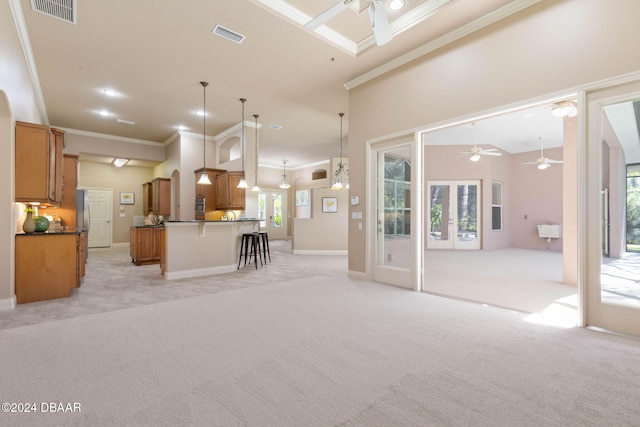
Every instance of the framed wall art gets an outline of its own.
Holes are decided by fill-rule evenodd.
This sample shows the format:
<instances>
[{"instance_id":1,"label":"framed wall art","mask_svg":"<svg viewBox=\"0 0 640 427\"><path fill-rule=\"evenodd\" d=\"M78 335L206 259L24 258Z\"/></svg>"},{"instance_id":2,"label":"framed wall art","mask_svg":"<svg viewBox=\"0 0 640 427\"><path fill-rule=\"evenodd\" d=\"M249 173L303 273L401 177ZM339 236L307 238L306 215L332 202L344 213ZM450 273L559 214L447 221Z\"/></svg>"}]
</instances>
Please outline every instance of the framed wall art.
<instances>
[{"instance_id":1,"label":"framed wall art","mask_svg":"<svg viewBox=\"0 0 640 427\"><path fill-rule=\"evenodd\" d=\"M123 205L134 205L135 203L135 193L133 192L120 192L120 204Z\"/></svg>"},{"instance_id":2,"label":"framed wall art","mask_svg":"<svg viewBox=\"0 0 640 427\"><path fill-rule=\"evenodd\" d=\"M337 197L323 197L322 200L322 212L325 213L336 213L338 210L338 201Z\"/></svg>"}]
</instances>

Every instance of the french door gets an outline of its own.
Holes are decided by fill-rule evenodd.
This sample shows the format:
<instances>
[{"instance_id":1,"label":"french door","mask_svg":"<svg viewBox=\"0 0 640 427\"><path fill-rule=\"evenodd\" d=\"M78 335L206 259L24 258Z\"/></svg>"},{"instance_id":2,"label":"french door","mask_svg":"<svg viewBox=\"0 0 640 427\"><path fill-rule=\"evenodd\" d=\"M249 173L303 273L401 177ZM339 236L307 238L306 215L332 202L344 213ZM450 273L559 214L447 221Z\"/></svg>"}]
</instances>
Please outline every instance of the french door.
<instances>
[{"instance_id":1,"label":"french door","mask_svg":"<svg viewBox=\"0 0 640 427\"><path fill-rule=\"evenodd\" d=\"M287 226L288 220L286 191L274 190L269 190L265 191L261 191L258 196L258 205L259 217L263 219L260 223L260 228L268 233L270 240L283 240L287 238Z\"/></svg>"},{"instance_id":2,"label":"french door","mask_svg":"<svg viewBox=\"0 0 640 427\"><path fill-rule=\"evenodd\" d=\"M480 237L481 223L480 211L481 201L480 181L475 180L471 181L428 181L428 193L429 200L427 210L427 248L436 249L480 249L481 235Z\"/></svg>"}]
</instances>

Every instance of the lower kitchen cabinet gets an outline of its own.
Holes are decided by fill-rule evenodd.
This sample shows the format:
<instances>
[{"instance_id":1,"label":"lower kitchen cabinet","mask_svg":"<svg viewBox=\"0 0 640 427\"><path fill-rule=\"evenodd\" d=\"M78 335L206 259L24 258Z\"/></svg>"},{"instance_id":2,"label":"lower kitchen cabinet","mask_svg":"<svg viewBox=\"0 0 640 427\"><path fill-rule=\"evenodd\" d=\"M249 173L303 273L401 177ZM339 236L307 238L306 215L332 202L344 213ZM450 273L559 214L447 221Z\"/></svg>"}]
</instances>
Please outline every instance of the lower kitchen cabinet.
<instances>
[{"instance_id":1,"label":"lower kitchen cabinet","mask_svg":"<svg viewBox=\"0 0 640 427\"><path fill-rule=\"evenodd\" d=\"M163 239L163 229L159 227L131 227L130 232L130 255L134 264L138 265L147 264L160 263L160 251Z\"/></svg>"},{"instance_id":2,"label":"lower kitchen cabinet","mask_svg":"<svg viewBox=\"0 0 640 427\"><path fill-rule=\"evenodd\" d=\"M80 237L78 233L36 233L32 234L16 235L15 244L15 291L17 304L69 297L72 289L80 285L81 276L79 251Z\"/></svg>"}]
</instances>

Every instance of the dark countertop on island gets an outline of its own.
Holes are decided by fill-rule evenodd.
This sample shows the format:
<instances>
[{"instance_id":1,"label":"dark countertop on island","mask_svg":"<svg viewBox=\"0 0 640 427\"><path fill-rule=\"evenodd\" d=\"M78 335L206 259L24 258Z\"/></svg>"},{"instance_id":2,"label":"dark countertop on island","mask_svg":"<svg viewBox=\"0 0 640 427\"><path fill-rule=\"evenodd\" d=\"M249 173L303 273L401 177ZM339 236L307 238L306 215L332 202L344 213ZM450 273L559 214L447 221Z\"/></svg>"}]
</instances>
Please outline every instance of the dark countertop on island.
<instances>
[{"instance_id":1,"label":"dark countertop on island","mask_svg":"<svg viewBox=\"0 0 640 427\"><path fill-rule=\"evenodd\" d=\"M77 235L86 230L78 230L74 228L75 229L70 229L59 231L54 231L36 232L28 233L20 232L16 233L16 236L47 236L56 235L73 234Z\"/></svg>"}]
</instances>

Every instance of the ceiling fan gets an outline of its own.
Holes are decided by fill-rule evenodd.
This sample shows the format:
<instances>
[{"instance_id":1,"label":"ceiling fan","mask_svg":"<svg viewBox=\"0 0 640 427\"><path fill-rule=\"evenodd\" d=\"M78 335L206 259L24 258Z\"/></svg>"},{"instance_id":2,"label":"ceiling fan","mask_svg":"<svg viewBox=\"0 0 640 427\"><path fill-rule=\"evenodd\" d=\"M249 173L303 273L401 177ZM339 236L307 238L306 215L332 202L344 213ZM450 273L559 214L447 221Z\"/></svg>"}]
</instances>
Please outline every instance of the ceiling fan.
<instances>
[{"instance_id":1,"label":"ceiling fan","mask_svg":"<svg viewBox=\"0 0 640 427\"><path fill-rule=\"evenodd\" d=\"M485 149L477 146L476 139L476 123L472 121L472 125L474 130L474 146L468 151L462 154L470 154L469 160L475 162L479 161L483 155L494 156L500 156L503 154L497 148L493 148Z\"/></svg>"},{"instance_id":2,"label":"ceiling fan","mask_svg":"<svg viewBox=\"0 0 640 427\"><path fill-rule=\"evenodd\" d=\"M523 165L537 165L537 169L544 170L551 166L551 164L561 164L564 162L560 160L555 160L548 158L544 156L543 148L543 144L542 137L539 137L541 146L540 153L540 157L533 162L524 162Z\"/></svg>"},{"instance_id":3,"label":"ceiling fan","mask_svg":"<svg viewBox=\"0 0 640 427\"><path fill-rule=\"evenodd\" d=\"M500 156L503 154L496 148L484 149L475 145L468 151L462 154L470 154L469 160L476 162L480 160L482 155L495 156Z\"/></svg>"},{"instance_id":4,"label":"ceiling fan","mask_svg":"<svg viewBox=\"0 0 640 427\"><path fill-rule=\"evenodd\" d=\"M386 14L384 8L384 4L382 0L341 0L304 25L304 29L313 30L323 25L349 7L353 3L357 1L361 3L368 3L367 7L369 11L369 15L375 39L378 46L382 46L392 40L392 31Z\"/></svg>"}]
</instances>

